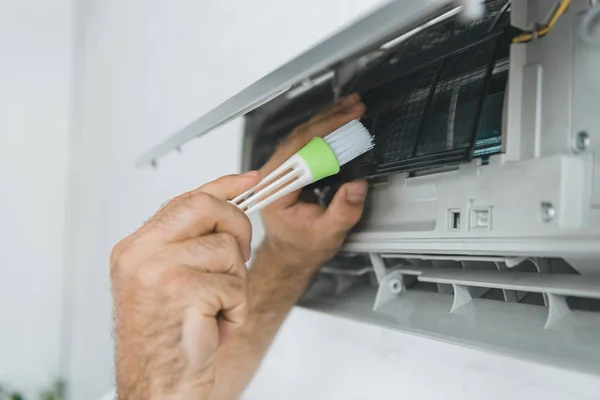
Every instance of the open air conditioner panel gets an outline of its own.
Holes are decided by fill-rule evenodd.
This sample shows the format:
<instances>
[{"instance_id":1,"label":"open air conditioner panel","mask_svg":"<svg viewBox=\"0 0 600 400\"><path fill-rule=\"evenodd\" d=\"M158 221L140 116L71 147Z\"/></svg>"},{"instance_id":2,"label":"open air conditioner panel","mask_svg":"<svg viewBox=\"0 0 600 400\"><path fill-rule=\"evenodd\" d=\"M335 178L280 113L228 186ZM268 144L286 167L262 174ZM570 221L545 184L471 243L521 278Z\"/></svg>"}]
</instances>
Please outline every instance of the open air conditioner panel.
<instances>
[{"instance_id":1,"label":"open air conditioner panel","mask_svg":"<svg viewBox=\"0 0 600 400\"><path fill-rule=\"evenodd\" d=\"M543 108L553 100L568 110L570 83L550 78L545 71L558 65L568 71L571 54L567 43L555 48L543 41L515 49L511 41L520 32L510 24L523 19L514 10L547 16L552 7L546 2L485 1L485 16L466 25L451 10L413 30L324 72L250 113L246 118L245 166L260 169L286 135L342 95L358 92L368 108L362 121L375 137L375 149L343 167L340 173L305 188L302 200L328 204L341 183L358 178L368 178L370 190L363 219L351 234L344 250L323 268L300 303L306 307L474 347L481 347L599 373L600 288L597 246L599 212L591 203L590 180L576 180L590 171L585 156L574 157L567 145L568 137L563 131L549 132L556 124L568 124L569 114L546 114L546 121L557 121L541 134ZM544 151L544 145L561 143L560 150ZM562 93L545 102L544 93ZM567 35L568 26L555 35Z\"/></svg>"},{"instance_id":2,"label":"open air conditioner panel","mask_svg":"<svg viewBox=\"0 0 600 400\"><path fill-rule=\"evenodd\" d=\"M490 350L600 374L600 160L600 116L598 112L600 51L577 37L582 17L590 8L589 0L556 1L538 0L487 0L483 17L465 24L460 18L462 2L397 0L388 3L252 85L197 120L142 157L140 163L148 163L237 116L245 115L243 170L258 169L270 158L278 144L296 127L345 94L359 92L368 109L362 121L375 136L375 149L343 167L339 174L304 188L303 200L327 205L339 186L350 179L367 178L370 185L362 220L349 235L343 250L320 271L301 303L304 307L472 347ZM560 6L569 3L568 9L548 34L528 43L512 44L514 36L545 23Z\"/></svg>"},{"instance_id":3,"label":"open air conditioner panel","mask_svg":"<svg viewBox=\"0 0 600 400\"><path fill-rule=\"evenodd\" d=\"M429 28L413 34L391 48L378 51L377 57L354 71L353 76L347 76L340 92L344 94L358 92L368 108L363 122L375 137L375 149L346 166L338 176L317 183L316 187L323 188L347 180L359 178L375 179L402 172L416 172L470 161L473 156L484 158L502 151L502 120L505 90L507 85L509 49L513 31L510 25L510 12L504 0L487 2L485 17L466 26L456 15L448 17ZM253 119L263 120L252 148L251 168L259 168L269 158L280 140L294 128L333 101L334 81L326 81L292 98L284 96L266 107L257 109L247 117L251 126Z\"/></svg>"}]
</instances>

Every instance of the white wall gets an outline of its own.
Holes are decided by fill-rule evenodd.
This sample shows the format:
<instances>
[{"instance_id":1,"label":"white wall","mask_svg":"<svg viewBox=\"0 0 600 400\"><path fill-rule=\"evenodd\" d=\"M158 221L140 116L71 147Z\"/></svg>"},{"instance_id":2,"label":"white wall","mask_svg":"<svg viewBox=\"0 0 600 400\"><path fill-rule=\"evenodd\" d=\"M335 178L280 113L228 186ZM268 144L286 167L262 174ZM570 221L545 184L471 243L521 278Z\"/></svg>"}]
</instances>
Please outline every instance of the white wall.
<instances>
[{"instance_id":1,"label":"white wall","mask_svg":"<svg viewBox=\"0 0 600 400\"><path fill-rule=\"evenodd\" d=\"M155 212L163 202L210 179L238 170L241 141L241 122L232 123L184 147L181 155L171 154L160 162L158 171L133 169L134 160L140 153L336 29L379 0L304 0L300 1L244 0L199 1L195 0L84 0L80 12L79 69L77 84L78 121L75 134L72 203L73 222L69 230L70 272L75 289L71 294L71 341L68 370L73 400L97 398L110 388L112 381L111 309L108 274L108 258L111 247ZM484 354L297 309L286 325L260 375L248 394L247 399L330 399L421 398L523 398L524 393L556 400L569 391L556 387L563 372ZM567 372L563 373L574 386L572 398L589 399L595 381ZM534 371L531 380L523 372ZM546 372L552 381L545 385Z\"/></svg>"},{"instance_id":2,"label":"white wall","mask_svg":"<svg viewBox=\"0 0 600 400\"><path fill-rule=\"evenodd\" d=\"M0 276L0 382L35 394L59 376L62 314L62 285L66 188L72 69L73 12L71 0L0 0Z\"/></svg>"}]
</instances>

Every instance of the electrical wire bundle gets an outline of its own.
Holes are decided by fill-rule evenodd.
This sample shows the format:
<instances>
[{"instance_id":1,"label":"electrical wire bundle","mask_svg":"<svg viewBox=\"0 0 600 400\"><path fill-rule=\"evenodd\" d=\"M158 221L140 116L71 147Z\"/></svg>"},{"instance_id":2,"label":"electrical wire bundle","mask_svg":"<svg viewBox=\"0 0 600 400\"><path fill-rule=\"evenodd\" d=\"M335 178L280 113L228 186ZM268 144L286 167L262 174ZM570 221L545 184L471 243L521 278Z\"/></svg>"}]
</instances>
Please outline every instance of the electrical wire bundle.
<instances>
[{"instance_id":1,"label":"electrical wire bundle","mask_svg":"<svg viewBox=\"0 0 600 400\"><path fill-rule=\"evenodd\" d=\"M571 4L571 0L563 0L556 5L555 9L547 23L541 27L530 31L527 31L517 36L513 39L513 43L527 43L539 38L546 36L553 28L559 19L566 13L569 8Z\"/></svg>"}]
</instances>

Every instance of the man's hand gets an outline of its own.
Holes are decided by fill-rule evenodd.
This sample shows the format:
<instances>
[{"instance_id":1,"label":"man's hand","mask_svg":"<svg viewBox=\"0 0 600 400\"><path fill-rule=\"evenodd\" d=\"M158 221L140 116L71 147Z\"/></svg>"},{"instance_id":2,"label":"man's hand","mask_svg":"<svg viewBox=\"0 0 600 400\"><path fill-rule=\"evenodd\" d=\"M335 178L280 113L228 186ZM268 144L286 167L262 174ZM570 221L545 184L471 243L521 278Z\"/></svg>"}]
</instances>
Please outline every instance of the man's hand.
<instances>
[{"instance_id":1,"label":"man's hand","mask_svg":"<svg viewBox=\"0 0 600 400\"><path fill-rule=\"evenodd\" d=\"M366 182L354 182L342 186L328 208L299 202L297 193L290 194L263 210L262 214L267 233L265 241L257 254L249 274L249 315L245 323L219 351L216 383L210 400L233 400L238 398L252 377L285 318L307 288L312 278L322 264L335 255L342 245L349 230L360 218L367 189ZM294 130L280 146L269 162L261 170L262 177L275 169L316 136L323 137L352 120L362 117L366 108L357 95L352 95L340 101Z\"/></svg>"},{"instance_id":2,"label":"man's hand","mask_svg":"<svg viewBox=\"0 0 600 400\"><path fill-rule=\"evenodd\" d=\"M364 201L367 191L366 181L359 181L344 184L336 194L330 206L326 209L315 204L298 202L299 191L289 195L263 210L262 215L267 233L265 247L286 258L288 263L295 265L297 272L312 274L326 261L333 257L340 249L348 232L359 220L362 214ZM358 95L353 94L313 117L310 121L297 127L278 149L271 159L261 170L261 175L265 176L315 137L323 137L352 120L363 116L365 108Z\"/></svg>"},{"instance_id":3,"label":"man's hand","mask_svg":"<svg viewBox=\"0 0 600 400\"><path fill-rule=\"evenodd\" d=\"M224 200L233 198L258 183L260 175L255 172L240 176L234 175L222 178L172 200L139 230L121 242L114 248L111 258L111 276L115 311L117 382L119 399L206 399L211 392L215 376L215 364L219 344L237 327L243 323L247 314L247 288L245 263L250 255L251 225L245 214Z\"/></svg>"}]
</instances>

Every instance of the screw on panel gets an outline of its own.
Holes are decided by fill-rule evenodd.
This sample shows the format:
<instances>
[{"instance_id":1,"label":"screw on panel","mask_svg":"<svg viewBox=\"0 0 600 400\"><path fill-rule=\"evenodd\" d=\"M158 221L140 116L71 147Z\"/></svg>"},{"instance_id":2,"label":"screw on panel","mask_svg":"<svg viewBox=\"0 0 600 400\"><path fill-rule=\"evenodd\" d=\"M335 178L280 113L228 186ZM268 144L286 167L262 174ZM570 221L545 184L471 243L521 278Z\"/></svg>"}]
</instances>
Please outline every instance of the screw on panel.
<instances>
[{"instance_id":1,"label":"screw on panel","mask_svg":"<svg viewBox=\"0 0 600 400\"><path fill-rule=\"evenodd\" d=\"M542 202L541 205L541 216L543 221L545 222L549 222L553 220L556 214L556 210L551 202Z\"/></svg>"},{"instance_id":2,"label":"screw on panel","mask_svg":"<svg viewBox=\"0 0 600 400\"><path fill-rule=\"evenodd\" d=\"M589 147L591 143L591 140L589 134L585 131L580 131L574 136L573 141L573 147L574 151L578 153L586 151Z\"/></svg>"},{"instance_id":3,"label":"screw on panel","mask_svg":"<svg viewBox=\"0 0 600 400\"><path fill-rule=\"evenodd\" d=\"M402 289L402 282L398 279L391 279L389 283L389 288L390 292L394 294L398 294L401 293Z\"/></svg>"},{"instance_id":4,"label":"screw on panel","mask_svg":"<svg viewBox=\"0 0 600 400\"><path fill-rule=\"evenodd\" d=\"M395 270L386 275L380 280L378 280L379 285L372 310L377 311L389 304L398 298L398 297L404 290L403 276L400 270ZM371 253L372 258L374 256L380 256L373 253Z\"/></svg>"}]
</instances>

